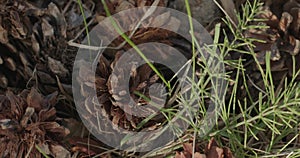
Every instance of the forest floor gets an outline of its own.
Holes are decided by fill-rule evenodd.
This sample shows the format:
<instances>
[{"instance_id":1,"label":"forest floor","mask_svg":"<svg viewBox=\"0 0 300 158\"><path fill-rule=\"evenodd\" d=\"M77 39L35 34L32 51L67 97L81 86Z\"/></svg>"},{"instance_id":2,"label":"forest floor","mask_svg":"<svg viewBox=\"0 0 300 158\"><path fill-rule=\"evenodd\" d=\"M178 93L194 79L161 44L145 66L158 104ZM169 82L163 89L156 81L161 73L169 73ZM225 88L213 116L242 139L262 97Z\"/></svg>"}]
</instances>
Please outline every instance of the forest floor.
<instances>
[{"instance_id":1,"label":"forest floor","mask_svg":"<svg viewBox=\"0 0 300 158\"><path fill-rule=\"evenodd\" d=\"M153 157L202 158L283 157L300 158L300 0L136 0L26 0L22 1L0 0L0 157L24 157L28 158L51 157L65 158L102 157Z\"/></svg>"}]
</instances>

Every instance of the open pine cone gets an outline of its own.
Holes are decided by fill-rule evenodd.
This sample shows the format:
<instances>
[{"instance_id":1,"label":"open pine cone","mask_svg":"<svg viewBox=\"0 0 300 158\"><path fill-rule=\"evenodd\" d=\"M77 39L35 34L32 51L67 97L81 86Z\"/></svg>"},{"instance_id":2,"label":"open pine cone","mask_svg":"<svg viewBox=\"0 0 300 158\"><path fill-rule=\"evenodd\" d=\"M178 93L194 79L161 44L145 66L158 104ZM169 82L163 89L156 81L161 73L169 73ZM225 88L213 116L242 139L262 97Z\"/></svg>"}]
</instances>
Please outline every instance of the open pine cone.
<instances>
[{"instance_id":1,"label":"open pine cone","mask_svg":"<svg viewBox=\"0 0 300 158\"><path fill-rule=\"evenodd\" d=\"M131 58L128 51L132 47L126 43L120 49L106 49L97 63L96 70L96 74L92 72L90 65L87 61L79 60L77 65L73 70L78 74L76 79L78 83L78 92L82 97L77 97L83 99L78 101L80 106L77 107L80 111L84 120L88 121L90 128L97 130L101 128L101 132L108 134L111 129L118 131L121 129L125 131L132 131L136 132L141 131L152 131L160 128L166 121L164 116L155 110L158 109L145 108L149 101L145 97L156 103L161 107L167 107L172 106L168 98L161 100L161 88L156 85L163 84L156 73L146 64L139 66L134 65L136 57ZM137 45L153 42L161 43L177 49L187 58L191 58L190 49L191 45L173 32L157 28L145 27L141 27L132 35L131 40ZM168 61L172 52L154 44L145 48L141 46L140 48L143 53L146 49L151 51L154 56L162 57L163 61ZM171 20L180 26L180 21L166 13L155 13L157 16L151 16L147 22L156 22L162 25L168 25ZM164 66L154 63L166 80L170 80L174 73ZM125 23L120 24L120 27L134 26L139 22L136 15L132 15L126 19ZM110 45L110 47L116 47L123 43L124 39L119 36ZM112 139L111 142L119 139L120 135L114 135L105 139ZM145 124L141 125L150 114L157 114L156 116L145 122ZM95 85L97 95L96 99L91 93ZM145 137L137 141L151 140L150 134L148 138ZM135 103L129 102L127 98L131 98ZM173 58L169 63L176 63ZM133 6L139 6L139 3L131 5ZM130 31L125 33L129 36L131 33ZM110 120L113 125L109 124L107 120ZM120 57L122 62L127 64L120 64ZM98 99L99 105L94 101ZM105 35L110 36L109 31ZM133 114L139 113L139 116ZM163 15L163 18L158 15ZM128 77L126 80L124 76ZM100 30L106 30L105 28ZM141 94L143 97L137 94Z\"/></svg>"},{"instance_id":2,"label":"open pine cone","mask_svg":"<svg viewBox=\"0 0 300 158\"><path fill-rule=\"evenodd\" d=\"M10 91L6 91L5 95L0 95L0 157L24 157L27 155L28 157L41 158L42 154L38 151L37 146L46 154L56 157L69 157L69 153L60 143L66 135L68 135L69 131L58 123L58 120L54 106L56 103L57 92L44 97L38 93L36 89L25 90L17 96Z\"/></svg>"},{"instance_id":3,"label":"open pine cone","mask_svg":"<svg viewBox=\"0 0 300 158\"><path fill-rule=\"evenodd\" d=\"M293 67L292 56L294 56L296 60L296 72L300 69L300 23L300 0L278 1L269 1L267 0L265 4L262 9L262 11L257 18L266 19L266 21L262 21L270 28L262 29L252 29L245 32L245 37L249 38L253 38L265 41L264 43L259 42L255 42L255 48L257 59L259 60L260 64L265 65L265 56L267 51L271 52L271 70L275 76L274 78L280 79L286 75L291 77L293 73ZM259 21L253 24L256 25L261 25ZM283 76L281 77L275 77L277 76ZM256 83L255 77L253 77ZM298 80L300 77L298 75Z\"/></svg>"},{"instance_id":4,"label":"open pine cone","mask_svg":"<svg viewBox=\"0 0 300 158\"><path fill-rule=\"evenodd\" d=\"M271 51L271 57L274 62L280 60L283 53L288 53L291 55L298 55L300 50L300 21L299 23L300 15L300 2L296 0L291 0L286 2L282 2L276 1L272 3L267 3L262 9L262 13L257 17L263 19L267 20L263 22L270 28L262 29L253 29L245 32L246 37L254 38L266 41L267 42L263 43L258 42L254 43L256 45L255 50L259 51L257 55L262 58L259 58L261 63L264 63L264 59L263 57L267 51ZM281 10L278 9L278 4L283 5L283 9Z\"/></svg>"},{"instance_id":5,"label":"open pine cone","mask_svg":"<svg viewBox=\"0 0 300 158\"><path fill-rule=\"evenodd\" d=\"M83 37L79 30L84 28L82 18L80 19L80 13L78 4L69 6L67 2L54 0L46 1L35 1L31 0L19 1L11 1L1 0L0 5L0 88L5 89L9 87L25 88L34 85L43 93L48 94L58 90L58 82L66 91L71 93L71 72L77 49L68 45L68 41L75 39L80 41ZM90 8L86 7L85 3L90 3L90 1L83 3L87 12L91 12Z\"/></svg>"},{"instance_id":6,"label":"open pine cone","mask_svg":"<svg viewBox=\"0 0 300 158\"><path fill-rule=\"evenodd\" d=\"M300 35L299 33L300 25L299 21L300 17L300 0L289 0L285 1L279 0L264 0L261 2L265 2L260 11L255 18L260 20L250 23L251 26L256 26L260 28L252 28L243 32L245 38L257 39L261 42L257 41L253 42L254 46L255 55L262 69L266 70L266 58L267 52L270 53L270 65L274 87L278 90L284 87L283 84L285 79L291 80L292 77L296 77L297 82L300 80L300 76L293 76L293 58L295 58L295 68L296 72L300 70L300 55L299 51L300 45ZM259 92L263 91L267 88L257 64L252 57L253 56L246 54L233 51L229 54L231 59L238 60L241 56L245 61L245 71L247 76L246 80L250 95L253 100L259 99ZM239 86L240 88L240 93L237 93L239 98L248 98L249 94L248 93L243 85L242 79ZM247 51L250 49L246 46L242 48ZM237 78L234 73L232 79ZM229 71L231 71L229 67L227 67ZM230 85L228 89L232 89ZM226 93L231 93L230 91Z\"/></svg>"}]
</instances>

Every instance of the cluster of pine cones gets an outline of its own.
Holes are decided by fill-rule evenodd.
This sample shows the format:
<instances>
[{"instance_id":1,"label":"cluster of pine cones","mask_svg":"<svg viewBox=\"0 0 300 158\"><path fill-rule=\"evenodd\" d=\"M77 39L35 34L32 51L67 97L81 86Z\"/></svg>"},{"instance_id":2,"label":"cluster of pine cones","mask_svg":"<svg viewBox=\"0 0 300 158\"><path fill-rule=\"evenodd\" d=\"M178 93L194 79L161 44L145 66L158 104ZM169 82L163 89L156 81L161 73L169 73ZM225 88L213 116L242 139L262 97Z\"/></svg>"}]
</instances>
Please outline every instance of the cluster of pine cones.
<instances>
[{"instance_id":1,"label":"cluster of pine cones","mask_svg":"<svg viewBox=\"0 0 300 158\"><path fill-rule=\"evenodd\" d=\"M27 154L31 157L41 157L38 147L43 149L48 155L57 156L53 151L66 151L60 141L70 132L59 124L59 119L56 115L55 107L57 94L55 91L63 91L67 94L72 95L71 84L71 76L77 49L68 45L68 41L80 42L84 37L84 31L83 19L77 5L72 1L59 1L55 0L39 1L28 0L22 1L0 0L0 95L0 132L0 157L21 157ZM297 61L300 61L300 0L281 1L266 1L265 10L260 16L267 19L264 23L271 27L264 30L251 30L245 33L245 37L253 37L267 41L266 43L256 43L257 56L264 56L265 51L271 51L276 71L280 70L281 74L287 73L291 75L291 59L283 56L295 56ZM127 44L118 50L108 53L101 58L98 64L95 83L90 81L84 62L79 69L80 74L78 80L81 84L80 93L88 99L82 101L82 107L89 113L88 117L96 117L96 112L103 113L118 126L130 130L137 130L137 126L144 118L128 118L125 112L120 107L125 105L119 100L122 96L113 96L111 90L112 71L119 56L130 48ZM190 51L190 45L178 40L178 36L172 33L153 28L138 29L131 39L137 44L154 41L164 43L177 48L183 52ZM138 102L146 102L132 93L137 90L141 92L147 91L152 84L161 82L149 66L145 65L136 70L131 76L130 85L131 95ZM105 0L112 14L131 8L151 5L155 0ZM106 16L101 3L97 1L88 0L83 3L87 19L92 20L90 27L94 26ZM91 108L84 103L89 102L89 90L92 84L96 85L99 102L104 105L104 109ZM149 130L157 129L158 120L151 120L145 127ZM123 38L118 38L111 45L118 46L123 42ZM165 6L170 3L160 0L157 6ZM296 62L296 68L300 69L300 62ZM20 89L31 89L20 92ZM16 91L21 93L15 95ZM261 64L265 64L262 59ZM70 157L67 153L65 157Z\"/></svg>"},{"instance_id":2,"label":"cluster of pine cones","mask_svg":"<svg viewBox=\"0 0 300 158\"><path fill-rule=\"evenodd\" d=\"M79 32L84 26L78 5L72 1L60 1L54 0L40 1L28 0L22 1L0 0L0 145L0 157L43 157L42 153L54 157L71 157L70 147L62 142L70 132L69 130L62 125L63 121L57 114L58 98L63 93L57 93L63 91L67 95L71 95L71 73L73 62L77 52L77 48L68 45L68 41L77 38L80 40L85 36ZM87 12L92 10L93 1L88 1L83 4Z\"/></svg>"},{"instance_id":3,"label":"cluster of pine cones","mask_svg":"<svg viewBox=\"0 0 300 158\"><path fill-rule=\"evenodd\" d=\"M0 0L0 95L0 122L1 126L0 131L0 140L1 144L0 149L0 157L21 157L27 154L30 157L41 157L42 153L38 149L44 150L46 154L57 158L57 154L63 157L70 157L70 153L66 149L70 150L70 146L61 143L69 132L66 128L61 125L60 118L56 116L57 101L56 99L58 90L62 93L71 96L71 78L74 59L78 49L67 44L71 41L79 43L83 40L85 27L83 23L83 19L77 3L73 1L60 2L62 1L51 0L43 2L30 0L20 1ZM112 52L113 56L103 57L99 62L95 83L90 83L89 77L83 74L77 79L83 81L81 92L83 96L88 96L87 89L91 84L96 84L100 102L105 104L105 112L113 122L128 130L134 130L142 118L135 118L128 120L119 106L123 106L117 100L117 96L111 96L111 88L108 84L112 78L111 73L118 56L130 48L127 44L119 50ZM161 42L170 45L179 45L180 49L187 49L182 47L175 34L167 31L153 28L154 29L140 29L133 35L133 41L137 44L150 41ZM148 65L144 65L136 71L135 76L131 76L131 91L138 89L141 91L147 90L150 85L156 82L160 82L155 74ZM83 3L86 15L85 16L89 22L89 27L95 26L100 20L106 17L102 4L91 0ZM106 1L112 14L126 9L144 6L150 6L154 1L136 0L138 1ZM123 42L123 38L118 38L111 45L118 45ZM85 69L84 64L80 68L80 72L85 73L89 71ZM154 130L156 122L151 122L148 126ZM165 6L164 1L159 1L158 6ZM94 109L86 109L93 116ZM85 151L86 154L97 153L90 151ZM71 149L77 151L77 147ZM149 79L154 80L149 83ZM44 98L42 94L47 95Z\"/></svg>"}]
</instances>

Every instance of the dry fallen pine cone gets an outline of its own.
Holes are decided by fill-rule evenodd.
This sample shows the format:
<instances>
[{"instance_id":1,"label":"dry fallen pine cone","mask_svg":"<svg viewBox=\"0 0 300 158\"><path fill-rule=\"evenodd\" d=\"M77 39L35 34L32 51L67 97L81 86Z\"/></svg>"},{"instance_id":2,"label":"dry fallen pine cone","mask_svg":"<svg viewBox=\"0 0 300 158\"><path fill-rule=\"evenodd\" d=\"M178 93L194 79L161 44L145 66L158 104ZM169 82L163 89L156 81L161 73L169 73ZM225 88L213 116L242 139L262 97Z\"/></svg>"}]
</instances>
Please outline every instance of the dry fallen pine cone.
<instances>
[{"instance_id":1,"label":"dry fallen pine cone","mask_svg":"<svg viewBox=\"0 0 300 158\"><path fill-rule=\"evenodd\" d=\"M293 71L292 73L293 67L292 57L295 57L296 65L295 69L298 70L300 69L300 20L300 0L278 1L269 1L267 0L265 4L266 5L262 7L262 11L257 18L264 19L266 20L261 22L256 22L252 25L261 25L263 24L268 26L268 28L260 29L251 29L243 33L246 36L244 37L258 39L266 42L254 42L256 54L256 56L261 65L265 65L265 57L267 52L270 52L271 62L271 71L275 73L272 75L286 76L284 75L287 71L287 76L292 77ZM299 79L300 75L296 78ZM284 7L278 7L279 5Z\"/></svg>"},{"instance_id":2,"label":"dry fallen pine cone","mask_svg":"<svg viewBox=\"0 0 300 158\"><path fill-rule=\"evenodd\" d=\"M5 95L0 95L0 157L23 157L27 156L33 158L41 158L42 156L41 152L36 148L40 148L46 155L65 158L70 157L69 153L61 144L62 139L69 134L69 130L60 125L56 116L56 111L54 107L56 103L57 92L44 97L33 88L30 90L25 90L17 96L10 91L6 91Z\"/></svg>"},{"instance_id":3,"label":"dry fallen pine cone","mask_svg":"<svg viewBox=\"0 0 300 158\"><path fill-rule=\"evenodd\" d=\"M101 135L102 132L110 136L104 137L109 141L113 142L123 135L114 135L113 131L119 132L120 129L126 132L139 131L154 131L160 128L166 121L165 117L158 111L154 110L154 106L147 107L144 105L149 104L149 100L146 99L137 94L137 92L142 95L153 100L162 107L168 108L167 103L169 98L160 102L161 97L149 94L161 94L155 88L159 89L156 85L162 84L162 82L152 69L147 64L141 65L135 65L139 59L138 58L125 56L133 53L126 52L132 48L126 42L123 46L116 50L112 49L108 49L104 51L99 60L93 62L99 64L95 66L96 74L92 72L90 61L78 60L73 73L78 73L77 78L78 85L76 94L80 95L82 100L78 100L78 108L83 119L88 121L89 127L97 134ZM191 56L190 50L191 45L173 32L163 29L148 27L150 23L156 23L169 26L170 23L175 24L170 27L175 27L180 26L181 21L174 17L172 17L168 11L157 11L149 18L142 23L141 28L135 30L131 39L136 45L153 42L162 43L169 46L177 49L189 59ZM154 44L148 47L139 46L142 52L151 50L154 56L161 57L162 60L167 61L173 59L172 64L174 59L170 54L173 52ZM124 31L126 27L133 28L139 23L138 15L131 13L124 22L120 22L120 26ZM175 74L157 63L157 67L168 81ZM155 138L150 134L140 139L138 138L130 139L130 141L139 143L146 140L149 142ZM117 47L123 43L124 39L120 36L109 45L111 47ZM97 93L97 98L91 95L94 85ZM157 114L156 116L147 121L144 120L151 114ZM146 5L145 3L139 4L137 3L147 1L139 1L132 6ZM107 4L115 7L112 9L122 10L117 6ZM99 31L108 30L110 28L101 28ZM129 36L133 30L125 33ZM133 103L127 100L132 97ZM106 31L106 36L112 36ZM150 92L150 85L154 87ZM124 61L127 64L119 64ZM173 106L174 104L170 103L168 105ZM158 3L158 5L163 5L163 3ZM121 62L118 60L122 57Z\"/></svg>"},{"instance_id":4,"label":"dry fallen pine cone","mask_svg":"<svg viewBox=\"0 0 300 158\"><path fill-rule=\"evenodd\" d=\"M270 28L262 29L252 29L244 33L247 38L254 38L266 41L265 43L258 42L254 43L256 46L255 50L258 51L258 55L265 54L266 51L271 51L271 56L273 61L280 60L280 55L283 53L288 53L291 55L295 55L299 54L300 48L300 2L295 0L291 0L283 3L283 9L280 13L280 10L273 10L275 9L272 3L264 6L262 9L262 13L258 14L258 18L265 19L264 23ZM254 23L259 25L259 22ZM260 61L263 62L263 60Z\"/></svg>"},{"instance_id":5,"label":"dry fallen pine cone","mask_svg":"<svg viewBox=\"0 0 300 158\"><path fill-rule=\"evenodd\" d=\"M4 90L8 87L24 88L34 86L38 87L41 92L47 94L59 90L58 82L62 84L61 85L66 91L71 93L71 72L73 61L76 55L77 48L72 47L68 45L68 41L72 39L76 36L83 24L81 25L73 25L74 21L70 20L69 15L77 16L76 9L79 10L79 6L74 4L75 8L71 8L66 2L46 1L41 4L39 2L27 0L25 1L11 1L1 0L0 5L0 89ZM77 39L80 40L81 36Z\"/></svg>"}]
</instances>

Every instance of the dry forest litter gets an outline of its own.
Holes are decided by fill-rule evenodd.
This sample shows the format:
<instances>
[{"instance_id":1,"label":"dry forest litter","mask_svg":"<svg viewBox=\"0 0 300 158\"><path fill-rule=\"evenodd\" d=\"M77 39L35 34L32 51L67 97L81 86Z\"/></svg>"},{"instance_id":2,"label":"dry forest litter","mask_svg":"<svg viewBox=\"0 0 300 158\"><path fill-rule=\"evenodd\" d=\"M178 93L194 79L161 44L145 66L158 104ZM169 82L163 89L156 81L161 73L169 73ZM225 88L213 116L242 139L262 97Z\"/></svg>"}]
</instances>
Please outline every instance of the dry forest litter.
<instances>
[{"instance_id":1,"label":"dry forest litter","mask_svg":"<svg viewBox=\"0 0 300 158\"><path fill-rule=\"evenodd\" d=\"M300 0L132 0L0 0L0 158L39 158L43 157L74 158L101 157L105 158L130 157L221 158L258 157L300 157L300 25ZM150 108L142 108L150 94L158 94L160 91L148 87L164 82L151 65L145 64L131 71L131 65L118 65L118 61L125 52L133 48L122 36L115 38L110 46L118 49L107 49L99 60L94 75L87 62L81 60L80 67L74 67L74 62L82 41L87 37L86 31L91 30L108 17L107 11L113 15L125 10L138 7L155 6L172 8L187 14L187 5L188 1L190 13L207 31L223 55L227 82L224 103L215 126L204 136L197 136L197 121L192 123L182 136L170 143L154 151L140 152L121 150L112 147L96 138L82 122L81 117L97 121L98 111L117 127L130 131L152 131L161 128L167 120L164 114L159 113L145 122L145 117L129 116L128 110L133 113L139 111L141 115L149 116L154 111ZM193 59L194 44L174 32L158 28L147 27L145 23L143 27L125 33L135 45L151 42L157 42L175 48L188 59ZM179 26L189 28L189 24L185 25L167 13L154 13L150 22L163 25L171 21ZM163 107L177 110L174 106L180 99L176 98L177 91L172 91L165 102L157 101ZM170 81L174 73L162 65L153 64L165 78ZM74 104L73 91L85 98L80 101L80 109L86 113L80 117ZM169 57L168 50L154 45L147 48L167 59ZM134 17L139 15L131 14L120 26L131 26L138 23ZM98 102L103 106L101 108L87 104L94 101L90 90L96 88ZM125 95L130 97L142 107L133 109L124 99ZM117 74L129 74L128 83L124 82ZM195 66L196 77L201 78L201 66ZM207 98L203 100L203 106L207 107L210 102ZM72 82L79 82L77 89L72 88ZM103 131L110 129L105 124L100 126ZM72 78L73 70L78 73L76 78ZM196 118L202 118L204 114L200 112ZM171 82L171 86L176 87L177 82ZM142 142L154 136L149 135ZM91 126L99 126L96 121ZM117 137L112 135L108 140ZM207 84L207 89L213 85ZM106 36L111 36L108 31Z\"/></svg>"}]
</instances>

